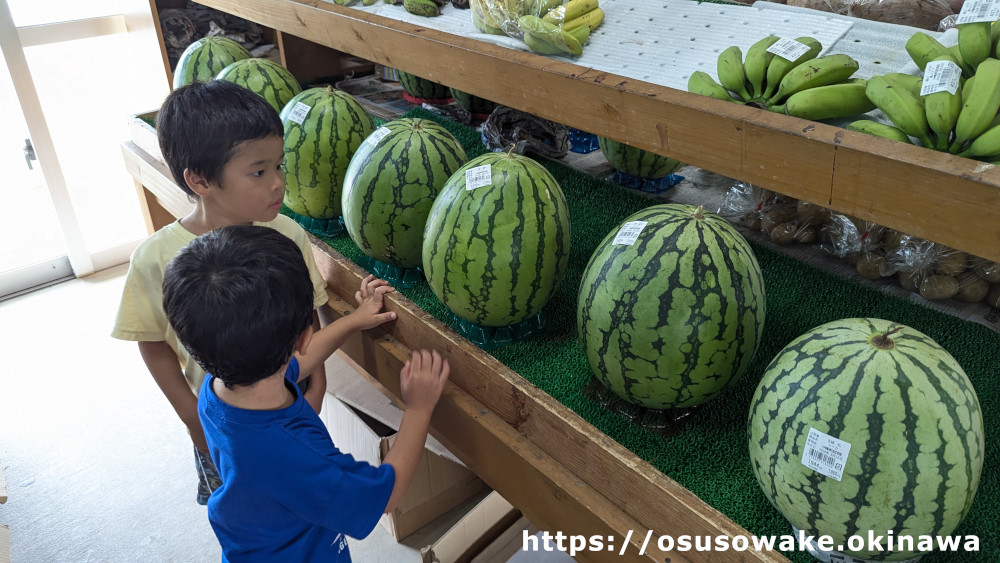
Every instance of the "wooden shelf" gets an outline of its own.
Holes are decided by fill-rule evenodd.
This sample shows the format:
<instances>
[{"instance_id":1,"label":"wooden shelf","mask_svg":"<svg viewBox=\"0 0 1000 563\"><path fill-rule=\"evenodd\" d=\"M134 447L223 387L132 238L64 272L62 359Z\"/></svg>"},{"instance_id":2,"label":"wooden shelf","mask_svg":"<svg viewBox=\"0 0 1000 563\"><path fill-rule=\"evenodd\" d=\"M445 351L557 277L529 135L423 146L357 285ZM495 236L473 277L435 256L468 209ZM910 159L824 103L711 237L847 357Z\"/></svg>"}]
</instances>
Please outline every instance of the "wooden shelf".
<instances>
[{"instance_id":1,"label":"wooden shelf","mask_svg":"<svg viewBox=\"0 0 1000 563\"><path fill-rule=\"evenodd\" d=\"M982 257L1000 260L1000 167L800 119L699 96L541 56L492 45L317 0L205 0L201 3L282 31L378 63L394 67L539 116L681 160L687 163L932 240Z\"/></svg>"}]
</instances>

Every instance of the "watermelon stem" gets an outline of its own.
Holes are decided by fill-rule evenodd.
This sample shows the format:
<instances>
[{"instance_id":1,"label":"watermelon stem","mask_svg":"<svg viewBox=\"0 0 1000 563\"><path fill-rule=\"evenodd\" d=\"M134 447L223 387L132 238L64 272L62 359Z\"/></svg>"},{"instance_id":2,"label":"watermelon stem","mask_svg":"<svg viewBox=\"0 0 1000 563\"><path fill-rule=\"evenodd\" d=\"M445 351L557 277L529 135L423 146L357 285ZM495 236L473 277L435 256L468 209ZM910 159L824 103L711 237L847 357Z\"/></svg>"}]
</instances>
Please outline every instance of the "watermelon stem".
<instances>
[{"instance_id":1,"label":"watermelon stem","mask_svg":"<svg viewBox=\"0 0 1000 563\"><path fill-rule=\"evenodd\" d=\"M703 213L703 205L699 205L696 209L696 210L690 215L696 219L700 220L705 219L705 217Z\"/></svg>"},{"instance_id":2,"label":"watermelon stem","mask_svg":"<svg viewBox=\"0 0 1000 563\"><path fill-rule=\"evenodd\" d=\"M510 158L512 154L516 147L516 143L512 143L511 147L507 154L507 157Z\"/></svg>"},{"instance_id":3,"label":"watermelon stem","mask_svg":"<svg viewBox=\"0 0 1000 563\"><path fill-rule=\"evenodd\" d=\"M889 338L889 336L902 330L902 325L885 333L877 335L872 338L872 342L878 349L888 350L894 348L894 342Z\"/></svg>"}]
</instances>

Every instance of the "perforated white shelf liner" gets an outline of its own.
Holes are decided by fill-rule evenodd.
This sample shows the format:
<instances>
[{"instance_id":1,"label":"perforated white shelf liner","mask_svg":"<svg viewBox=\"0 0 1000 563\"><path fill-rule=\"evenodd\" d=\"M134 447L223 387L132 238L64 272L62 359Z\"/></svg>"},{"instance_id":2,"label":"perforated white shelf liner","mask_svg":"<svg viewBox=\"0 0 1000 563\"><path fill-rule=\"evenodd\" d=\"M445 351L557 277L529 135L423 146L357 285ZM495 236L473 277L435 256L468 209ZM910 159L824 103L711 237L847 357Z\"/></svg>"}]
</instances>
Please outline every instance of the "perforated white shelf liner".
<instances>
[{"instance_id":1,"label":"perforated white shelf liner","mask_svg":"<svg viewBox=\"0 0 1000 563\"><path fill-rule=\"evenodd\" d=\"M592 34L580 57L556 57L585 67L686 91L688 79L694 71L703 70L715 77L717 55L730 45L739 45L743 50L771 32L786 37L811 36L820 41L826 50L843 36L857 20L814 12L788 12L752 7L703 3L690 0L603 0L599 3L606 14L605 22ZM394 19L523 51L529 51L524 42L513 38L479 33L472 25L470 10L459 10L448 4L440 16L429 18L410 14L401 7L385 4L381 1L370 7L355 5L356 9Z\"/></svg>"}]
</instances>

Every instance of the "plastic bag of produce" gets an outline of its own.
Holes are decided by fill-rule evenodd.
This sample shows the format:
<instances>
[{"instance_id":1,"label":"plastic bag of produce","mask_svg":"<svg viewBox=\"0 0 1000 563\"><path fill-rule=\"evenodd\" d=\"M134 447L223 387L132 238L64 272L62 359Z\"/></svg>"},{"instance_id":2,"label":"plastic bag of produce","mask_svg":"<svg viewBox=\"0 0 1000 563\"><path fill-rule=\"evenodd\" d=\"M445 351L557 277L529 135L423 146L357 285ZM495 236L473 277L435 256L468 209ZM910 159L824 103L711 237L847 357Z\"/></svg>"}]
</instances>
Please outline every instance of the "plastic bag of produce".
<instances>
[{"instance_id":1,"label":"plastic bag of produce","mask_svg":"<svg viewBox=\"0 0 1000 563\"><path fill-rule=\"evenodd\" d=\"M543 54L580 55L591 30L599 25L604 16L595 0L571 0L567 2L560 0L471 0L470 4L472 21L477 30L483 33L508 36L523 40L531 50Z\"/></svg>"},{"instance_id":2,"label":"plastic bag of produce","mask_svg":"<svg viewBox=\"0 0 1000 563\"><path fill-rule=\"evenodd\" d=\"M898 24L930 30L937 30L943 19L956 13L950 5L943 0L854 0L849 3L847 15L858 18L886 23Z\"/></svg>"}]
</instances>

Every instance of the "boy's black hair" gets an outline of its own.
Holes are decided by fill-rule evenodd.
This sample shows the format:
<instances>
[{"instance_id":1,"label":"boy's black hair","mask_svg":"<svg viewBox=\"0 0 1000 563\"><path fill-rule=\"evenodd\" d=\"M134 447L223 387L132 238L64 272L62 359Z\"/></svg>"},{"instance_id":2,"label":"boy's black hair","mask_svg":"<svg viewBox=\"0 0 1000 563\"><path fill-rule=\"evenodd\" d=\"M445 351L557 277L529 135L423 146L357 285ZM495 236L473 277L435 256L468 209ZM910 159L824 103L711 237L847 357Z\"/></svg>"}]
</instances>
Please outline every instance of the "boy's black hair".
<instances>
[{"instance_id":1,"label":"boy's black hair","mask_svg":"<svg viewBox=\"0 0 1000 563\"><path fill-rule=\"evenodd\" d=\"M196 82L177 89L168 95L157 115L156 126L161 151L177 184L190 196L196 196L184 179L184 169L190 169L205 177L209 182L219 185L224 165L232 158L241 143L273 136L283 136L284 130L278 114L266 100L246 88L225 80L214 80L204 83Z\"/></svg>"},{"instance_id":2,"label":"boy's black hair","mask_svg":"<svg viewBox=\"0 0 1000 563\"><path fill-rule=\"evenodd\" d=\"M163 286L163 305L168 319L179 339L195 360L209 373L222 380L227 388L239 385L250 385L275 373L291 358L297 338L312 322L313 289L308 270L300 248L286 236L268 227L239 225L217 229L194 240L177 254L165 271Z\"/></svg>"}]
</instances>

